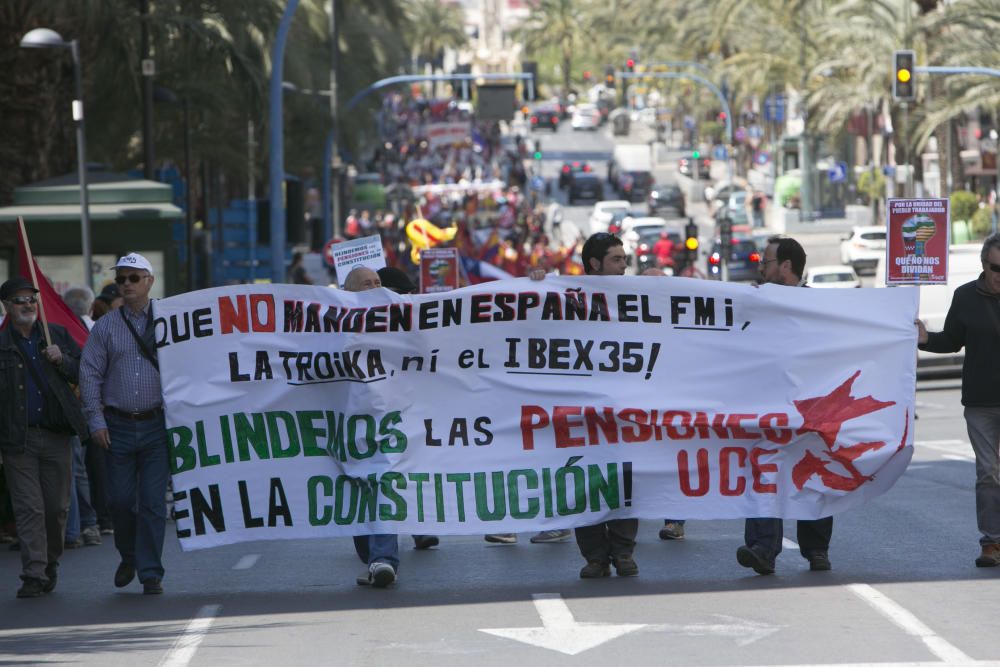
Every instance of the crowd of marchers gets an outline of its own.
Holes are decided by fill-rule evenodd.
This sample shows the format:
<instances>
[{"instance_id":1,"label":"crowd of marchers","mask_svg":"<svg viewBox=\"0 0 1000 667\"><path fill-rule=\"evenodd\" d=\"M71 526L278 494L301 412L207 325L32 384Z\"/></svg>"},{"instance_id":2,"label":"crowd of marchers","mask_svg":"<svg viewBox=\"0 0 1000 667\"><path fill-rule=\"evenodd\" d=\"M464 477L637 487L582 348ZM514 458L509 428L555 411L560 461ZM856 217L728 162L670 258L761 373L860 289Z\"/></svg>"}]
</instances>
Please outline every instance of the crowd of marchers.
<instances>
[{"instance_id":1,"label":"crowd of marchers","mask_svg":"<svg viewBox=\"0 0 1000 667\"><path fill-rule=\"evenodd\" d=\"M111 578L115 587L125 588L137 578L145 595L163 594L163 547L168 516L169 460L160 371L153 331L155 304L149 294L156 278L149 260L135 252L118 259L113 283L96 298L85 288L71 288L63 298L90 332L82 349L63 326L40 321L39 289L27 278L15 277L0 285L5 321L0 333L0 441L4 486L0 491L0 536L21 552L21 582L17 598L39 598L55 590L64 549L100 544L102 536L112 536L120 558ZM964 416L976 461L975 492L980 551L974 562L977 567L1000 567L1000 233L986 238L981 249L982 274L956 290L942 331L929 332L916 320L919 349L944 353L966 349L962 380ZM594 525L537 533L531 542L576 541L584 564L578 575L586 579L640 574L635 555L637 519L614 519ZM776 557L782 548L783 520L771 517L747 517L744 543L735 552L737 562L761 575L774 574ZM357 583L383 588L396 582L401 561L397 534L355 536L356 553L368 569ZM807 254L792 237L772 237L759 261L760 282L791 287L802 286ZM596 233L583 243L582 260L587 275L623 276L627 260L621 240L611 233ZM813 571L831 570L832 517L797 522L799 550ZM406 273L391 267L376 271L358 266L345 279L345 290L389 289L407 295L417 290ZM684 539L683 520L666 518L660 538ZM439 545L435 535L413 536L417 550ZM516 534L485 535L489 542L516 542ZM545 280L544 268L530 272L531 280ZM664 275L654 267L647 275Z\"/></svg>"}]
</instances>

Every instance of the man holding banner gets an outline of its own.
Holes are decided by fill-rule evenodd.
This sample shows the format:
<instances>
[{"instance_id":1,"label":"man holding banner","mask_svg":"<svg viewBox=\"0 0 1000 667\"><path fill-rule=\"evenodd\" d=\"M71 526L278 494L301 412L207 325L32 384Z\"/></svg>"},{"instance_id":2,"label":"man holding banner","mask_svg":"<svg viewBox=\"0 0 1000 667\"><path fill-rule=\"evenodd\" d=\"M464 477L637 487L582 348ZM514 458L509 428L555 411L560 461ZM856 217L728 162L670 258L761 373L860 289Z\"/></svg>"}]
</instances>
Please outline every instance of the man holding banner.
<instances>
[{"instance_id":1,"label":"man holding banner","mask_svg":"<svg viewBox=\"0 0 1000 667\"><path fill-rule=\"evenodd\" d=\"M0 332L0 368L4 369L0 383L0 445L20 543L23 585L17 592L17 598L35 598L52 591L56 585L60 557L64 548L64 537L70 500L71 479L72 435L86 437L87 429L80 405L70 385L78 379L80 349L63 327L38 321L39 307L38 289L27 278L15 277L0 285L0 297L10 320Z\"/></svg>"},{"instance_id":2,"label":"man holding banner","mask_svg":"<svg viewBox=\"0 0 1000 667\"><path fill-rule=\"evenodd\" d=\"M637 576L640 570L633 557L638 526L638 519L614 519L594 525L575 528L576 539L582 556L588 561L580 572L580 578L598 578L610 576L610 563L614 563L618 577ZM590 236L584 244L582 251L582 258L587 275L606 276L624 276L627 261L621 238L606 232L600 232Z\"/></svg>"},{"instance_id":3,"label":"man holding banner","mask_svg":"<svg viewBox=\"0 0 1000 667\"><path fill-rule=\"evenodd\" d=\"M782 549L783 531L783 520L779 518L747 518L745 524L745 545L738 548L736 556L740 565L751 568L760 575L772 574L775 570L775 559ZM761 283L795 287L802 285L807 253L795 239L775 236L770 238L760 263ZM798 520L797 525L797 536L801 555L808 560L812 571L824 571L832 569L827 553L832 533L833 516L812 520Z\"/></svg>"},{"instance_id":4,"label":"man holding banner","mask_svg":"<svg viewBox=\"0 0 1000 667\"><path fill-rule=\"evenodd\" d=\"M132 253L119 259L115 266L116 282L122 291L124 306L97 321L85 347L81 363L81 392L89 423L92 441L107 451L108 477L115 542L122 559L113 579L116 587L126 587L138 574L145 595L161 594L164 569L161 561L166 523L166 492L169 472L165 421L159 368L153 331L153 310L149 295L154 279L152 266L143 255Z\"/></svg>"},{"instance_id":5,"label":"man holding banner","mask_svg":"<svg viewBox=\"0 0 1000 667\"><path fill-rule=\"evenodd\" d=\"M353 539L357 555L368 567L367 577L359 577L357 581L358 585L370 585L377 588L385 588L395 582L399 563L399 553L398 536L394 534L373 534L356 536ZM359 292L382 287L380 275L367 266L357 265L347 276L344 282L344 290L354 292Z\"/></svg>"},{"instance_id":6,"label":"man holding banner","mask_svg":"<svg viewBox=\"0 0 1000 667\"><path fill-rule=\"evenodd\" d=\"M917 319L919 349L941 353L954 353L965 347L967 352L963 363L962 402L969 436L976 458L976 503L978 527L980 531L981 555L974 560L977 567L1000 566L1000 450L1000 234L994 233L985 240L981 252L983 272L978 279L956 288L942 331L928 333L923 323Z\"/></svg>"}]
</instances>

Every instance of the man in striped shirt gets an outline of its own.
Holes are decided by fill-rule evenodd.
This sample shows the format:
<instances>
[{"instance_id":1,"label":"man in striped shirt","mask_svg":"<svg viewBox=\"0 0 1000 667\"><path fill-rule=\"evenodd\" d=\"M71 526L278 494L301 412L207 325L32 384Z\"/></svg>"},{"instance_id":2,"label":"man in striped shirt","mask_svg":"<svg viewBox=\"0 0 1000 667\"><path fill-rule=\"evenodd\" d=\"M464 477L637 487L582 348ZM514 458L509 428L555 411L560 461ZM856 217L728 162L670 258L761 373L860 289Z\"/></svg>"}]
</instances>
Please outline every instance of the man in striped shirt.
<instances>
[{"instance_id":1,"label":"man in striped shirt","mask_svg":"<svg viewBox=\"0 0 1000 667\"><path fill-rule=\"evenodd\" d=\"M115 543L122 559L113 579L116 587L125 587L138 575L144 594L161 594L164 571L161 560L167 515L165 497L168 479L168 451L160 380L153 329L153 312L149 294L154 281L152 266L144 256L132 253L121 258L115 266L117 283L124 299L123 306L98 320L90 334L81 359L80 388L93 442L106 450L109 488Z\"/></svg>"}]
</instances>

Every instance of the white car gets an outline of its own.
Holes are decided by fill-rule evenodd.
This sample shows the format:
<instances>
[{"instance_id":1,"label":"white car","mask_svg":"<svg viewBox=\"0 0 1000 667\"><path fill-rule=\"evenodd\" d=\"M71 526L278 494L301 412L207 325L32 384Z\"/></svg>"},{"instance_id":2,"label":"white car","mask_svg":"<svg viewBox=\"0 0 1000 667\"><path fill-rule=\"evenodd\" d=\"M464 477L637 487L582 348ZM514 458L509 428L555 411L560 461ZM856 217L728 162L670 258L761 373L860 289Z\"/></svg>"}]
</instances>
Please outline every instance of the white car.
<instances>
[{"instance_id":1,"label":"white car","mask_svg":"<svg viewBox=\"0 0 1000 667\"><path fill-rule=\"evenodd\" d=\"M607 232L609 224L616 213L627 213L631 208L630 202L623 200L609 200L596 203L590 217L590 233Z\"/></svg>"},{"instance_id":2,"label":"white car","mask_svg":"<svg viewBox=\"0 0 1000 667\"><path fill-rule=\"evenodd\" d=\"M571 123L572 130L597 130L600 124L600 113L596 105L590 104L578 104L572 114Z\"/></svg>"},{"instance_id":3,"label":"white car","mask_svg":"<svg viewBox=\"0 0 1000 667\"><path fill-rule=\"evenodd\" d=\"M623 220L620 235L625 253L626 257L630 258L634 255L640 239L640 229L645 230L652 228L666 229L668 224L664 218L658 217L628 217Z\"/></svg>"},{"instance_id":4,"label":"white car","mask_svg":"<svg viewBox=\"0 0 1000 667\"><path fill-rule=\"evenodd\" d=\"M805 284L810 287L817 288L861 288L861 282L857 274L852 267L839 265L835 266L819 266L806 269Z\"/></svg>"},{"instance_id":5,"label":"white car","mask_svg":"<svg viewBox=\"0 0 1000 667\"><path fill-rule=\"evenodd\" d=\"M886 230L884 226L854 226L849 235L842 240L840 254L842 263L851 266L859 273L864 269L875 270L879 260L885 255L886 243Z\"/></svg>"}]
</instances>

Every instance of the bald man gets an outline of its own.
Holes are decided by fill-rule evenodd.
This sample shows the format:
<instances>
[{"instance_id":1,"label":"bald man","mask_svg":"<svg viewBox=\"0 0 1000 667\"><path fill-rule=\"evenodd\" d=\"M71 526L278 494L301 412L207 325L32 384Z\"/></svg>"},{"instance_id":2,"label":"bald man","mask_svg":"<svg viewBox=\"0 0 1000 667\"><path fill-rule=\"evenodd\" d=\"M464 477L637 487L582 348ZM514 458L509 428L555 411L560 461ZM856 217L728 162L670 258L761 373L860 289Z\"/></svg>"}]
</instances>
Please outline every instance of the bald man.
<instances>
[{"instance_id":1,"label":"bald man","mask_svg":"<svg viewBox=\"0 0 1000 667\"><path fill-rule=\"evenodd\" d=\"M349 272L342 287L347 291L356 292L364 291L381 287L381 280L377 272L365 266L357 266Z\"/></svg>"}]
</instances>

